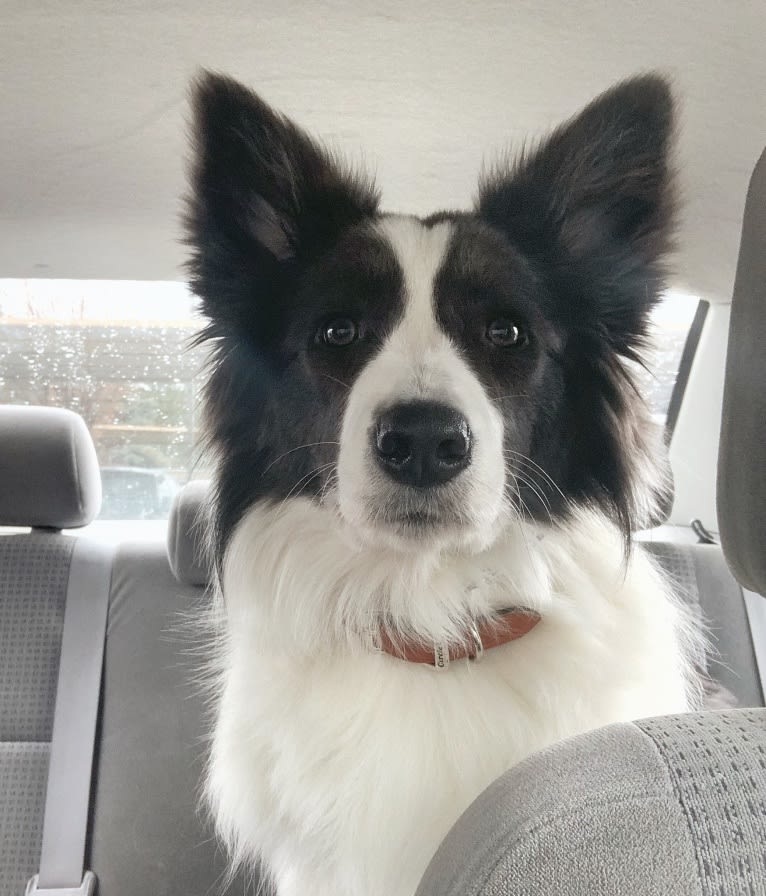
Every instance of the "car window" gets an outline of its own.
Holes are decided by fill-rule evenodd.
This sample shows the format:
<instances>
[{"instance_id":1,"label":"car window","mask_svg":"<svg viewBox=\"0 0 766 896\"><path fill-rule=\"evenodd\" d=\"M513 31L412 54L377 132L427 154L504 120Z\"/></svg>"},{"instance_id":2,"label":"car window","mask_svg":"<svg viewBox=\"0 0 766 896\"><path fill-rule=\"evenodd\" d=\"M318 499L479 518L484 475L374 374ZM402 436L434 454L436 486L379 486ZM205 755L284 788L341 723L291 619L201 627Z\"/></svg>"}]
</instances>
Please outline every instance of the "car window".
<instances>
[{"instance_id":1,"label":"car window","mask_svg":"<svg viewBox=\"0 0 766 896\"><path fill-rule=\"evenodd\" d=\"M634 371L639 387L648 403L654 420L662 425L666 420L677 381L681 361L695 314L700 303L698 298L684 293L672 292L666 295L662 302L653 312L649 344L646 354L646 367L636 366Z\"/></svg>"},{"instance_id":2,"label":"car window","mask_svg":"<svg viewBox=\"0 0 766 896\"><path fill-rule=\"evenodd\" d=\"M204 351L188 346L200 324L194 313L195 301L183 284L139 282L0 280L0 402L68 407L83 416L93 436L102 470L103 500L100 520L167 520L174 493L190 478L204 477L208 472L197 449L199 423L196 412L196 396L204 360Z\"/></svg>"},{"instance_id":3,"label":"car window","mask_svg":"<svg viewBox=\"0 0 766 896\"><path fill-rule=\"evenodd\" d=\"M102 469L104 495L100 520L167 520L174 493L190 478L204 478L210 472L199 449L199 421L196 398L204 367L204 350L189 345L201 322L195 314L196 301L183 284L171 282L0 280L0 402L34 405L58 405L82 414L93 436ZM654 314L653 344L646 369L636 368L640 384L658 422L664 421L675 384L679 362L698 301L686 295L670 294Z\"/></svg>"}]
</instances>

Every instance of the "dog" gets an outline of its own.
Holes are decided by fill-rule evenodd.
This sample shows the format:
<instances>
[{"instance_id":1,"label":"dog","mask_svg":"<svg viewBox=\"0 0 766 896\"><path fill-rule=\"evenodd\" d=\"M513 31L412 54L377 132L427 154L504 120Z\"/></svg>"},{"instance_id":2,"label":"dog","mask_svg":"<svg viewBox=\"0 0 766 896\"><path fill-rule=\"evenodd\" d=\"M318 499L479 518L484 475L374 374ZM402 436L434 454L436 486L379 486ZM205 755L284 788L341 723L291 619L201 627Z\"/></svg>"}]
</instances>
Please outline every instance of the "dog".
<instances>
[{"instance_id":1,"label":"dog","mask_svg":"<svg viewBox=\"0 0 766 896\"><path fill-rule=\"evenodd\" d=\"M208 322L199 339L210 346L210 370L204 393L205 424L216 459L211 542L219 590L214 721L205 796L234 866L260 861L282 896L412 896L440 841L474 798L504 771L546 745L605 724L699 708L703 689L694 668L705 647L697 626L631 534L648 520L663 487L660 452L633 372L646 344L649 316L664 287L676 211L672 152L675 121L673 93L661 75L647 74L619 83L535 146L485 173L471 211L442 211L425 218L382 212L375 187L246 87L220 74L204 73L193 87L194 151L186 226L191 249L190 282Z\"/></svg>"}]
</instances>

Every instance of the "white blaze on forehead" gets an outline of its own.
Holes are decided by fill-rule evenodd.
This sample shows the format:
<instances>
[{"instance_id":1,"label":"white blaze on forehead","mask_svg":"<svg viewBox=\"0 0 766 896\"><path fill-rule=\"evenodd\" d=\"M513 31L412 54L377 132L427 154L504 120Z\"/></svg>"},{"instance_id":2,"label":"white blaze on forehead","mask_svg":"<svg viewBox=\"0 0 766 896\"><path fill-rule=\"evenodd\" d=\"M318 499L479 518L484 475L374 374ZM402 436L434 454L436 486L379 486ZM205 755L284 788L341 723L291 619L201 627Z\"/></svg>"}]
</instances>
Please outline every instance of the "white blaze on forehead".
<instances>
[{"instance_id":1,"label":"white blaze on forehead","mask_svg":"<svg viewBox=\"0 0 766 896\"><path fill-rule=\"evenodd\" d=\"M417 345L417 349L421 352L433 346L434 341L444 339L444 334L439 330L434 313L434 282L437 274L443 264L454 226L446 222L427 227L416 218L400 216L385 217L377 226L377 230L387 241L394 251L403 274L405 293L405 306L404 317L396 334Z\"/></svg>"},{"instance_id":2,"label":"white blaze on forehead","mask_svg":"<svg viewBox=\"0 0 766 896\"><path fill-rule=\"evenodd\" d=\"M486 397L477 377L469 367L458 346L441 327L436 317L435 298L435 281L444 264L455 227L451 222L442 222L429 227L414 217L392 216L377 223L378 232L388 242L396 257L402 273L404 292L404 314L363 376L374 381L374 389L378 394L378 407L419 399L442 402L453 406L471 422L478 407L486 403Z\"/></svg>"}]
</instances>

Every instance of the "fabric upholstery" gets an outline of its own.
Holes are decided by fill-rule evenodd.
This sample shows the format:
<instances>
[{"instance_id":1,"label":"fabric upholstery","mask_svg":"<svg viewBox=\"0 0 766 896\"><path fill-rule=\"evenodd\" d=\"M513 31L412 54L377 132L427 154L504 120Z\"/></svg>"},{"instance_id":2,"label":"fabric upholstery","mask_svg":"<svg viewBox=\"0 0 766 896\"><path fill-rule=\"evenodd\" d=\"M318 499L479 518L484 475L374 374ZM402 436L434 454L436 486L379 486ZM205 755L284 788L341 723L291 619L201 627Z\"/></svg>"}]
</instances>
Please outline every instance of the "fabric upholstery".
<instances>
[{"instance_id":1,"label":"fabric upholstery","mask_svg":"<svg viewBox=\"0 0 766 896\"><path fill-rule=\"evenodd\" d=\"M26 526L59 529L85 526L98 514L101 501L101 483L98 462L93 442L82 418L67 409L2 405L0 409L0 526Z\"/></svg>"},{"instance_id":2,"label":"fabric upholstery","mask_svg":"<svg viewBox=\"0 0 766 896\"><path fill-rule=\"evenodd\" d=\"M698 606L706 624L714 653L708 658L708 672L711 678L735 697L740 707L764 707L764 702L750 629L745 610L742 590L727 567L720 548L715 545L684 545L666 542L645 542L644 547L660 564L680 594L690 603Z\"/></svg>"},{"instance_id":3,"label":"fabric upholstery","mask_svg":"<svg viewBox=\"0 0 766 896\"><path fill-rule=\"evenodd\" d=\"M25 742L21 743L0 743L0 895L5 896L22 896L31 875L36 872L40 856L43 814L45 799L50 745L46 743Z\"/></svg>"},{"instance_id":4,"label":"fabric upholstery","mask_svg":"<svg viewBox=\"0 0 766 896\"><path fill-rule=\"evenodd\" d=\"M169 519L167 544L168 558L171 568L178 581L183 584L201 586L207 584L210 577L208 564L206 560L204 509L209 490L209 482L200 480L188 483L175 496Z\"/></svg>"},{"instance_id":5,"label":"fabric upholstery","mask_svg":"<svg viewBox=\"0 0 766 896\"><path fill-rule=\"evenodd\" d=\"M536 754L496 781L465 813L440 847L421 884L417 896L548 896L559 893L580 896L700 896L693 843L669 775L651 741L636 728L627 724L608 727L567 741Z\"/></svg>"},{"instance_id":6,"label":"fabric upholstery","mask_svg":"<svg viewBox=\"0 0 766 896\"><path fill-rule=\"evenodd\" d=\"M698 872L704 896L728 896L732 894L753 894L766 892L766 712L743 711L727 713L691 714L670 719L653 719L639 722L638 727L651 737L660 752L673 784L674 791L692 833Z\"/></svg>"},{"instance_id":7,"label":"fabric upholstery","mask_svg":"<svg viewBox=\"0 0 766 896\"><path fill-rule=\"evenodd\" d=\"M43 814L69 570L75 539L58 533L33 532L28 534L0 536L0 896L23 894L28 879L37 869L40 856Z\"/></svg>"},{"instance_id":8,"label":"fabric upholstery","mask_svg":"<svg viewBox=\"0 0 766 896\"><path fill-rule=\"evenodd\" d=\"M745 207L739 257L733 295L725 379L717 490L719 530L726 558L736 577L748 590L766 594L766 469L766 290L766 150L752 175Z\"/></svg>"},{"instance_id":9,"label":"fabric upholstery","mask_svg":"<svg viewBox=\"0 0 766 896\"><path fill-rule=\"evenodd\" d=\"M200 624L205 608L205 596L201 589L181 585L173 578L163 544L121 545L114 563L106 647L101 735L98 751L89 866L99 879L99 896L178 896L220 896L245 893L243 880L236 880L229 891L222 886L226 863L198 805L199 785L203 769L206 727L205 700L199 672L210 652Z\"/></svg>"},{"instance_id":10,"label":"fabric upholstery","mask_svg":"<svg viewBox=\"0 0 766 896\"><path fill-rule=\"evenodd\" d=\"M729 569L719 545L698 545L691 553L694 566L701 606L711 639L716 652L708 660L708 671L712 678L721 684L736 697L740 707L763 707L766 703L759 675L749 621L746 613L742 590Z\"/></svg>"},{"instance_id":11,"label":"fabric upholstery","mask_svg":"<svg viewBox=\"0 0 766 896\"><path fill-rule=\"evenodd\" d=\"M68 575L74 538L51 533L0 536L0 742L19 741L49 742L51 738Z\"/></svg>"},{"instance_id":12,"label":"fabric upholstery","mask_svg":"<svg viewBox=\"0 0 766 896\"><path fill-rule=\"evenodd\" d=\"M579 896L752 896L766 891L766 756L766 711L740 710L723 713L705 713L611 726L562 742L526 760L492 785L464 814L437 852L418 890L418 896L548 896L555 893Z\"/></svg>"}]
</instances>

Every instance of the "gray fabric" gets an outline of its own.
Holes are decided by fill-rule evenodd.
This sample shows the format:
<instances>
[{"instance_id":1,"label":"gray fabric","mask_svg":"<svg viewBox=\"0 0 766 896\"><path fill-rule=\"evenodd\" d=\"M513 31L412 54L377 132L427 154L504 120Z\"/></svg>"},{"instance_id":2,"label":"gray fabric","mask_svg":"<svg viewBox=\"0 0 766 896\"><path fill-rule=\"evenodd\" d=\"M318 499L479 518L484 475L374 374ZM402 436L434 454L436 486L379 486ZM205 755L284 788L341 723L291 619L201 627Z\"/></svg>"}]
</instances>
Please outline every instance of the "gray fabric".
<instances>
[{"instance_id":1,"label":"gray fabric","mask_svg":"<svg viewBox=\"0 0 766 896\"><path fill-rule=\"evenodd\" d=\"M765 705L764 694L759 677L750 625L745 609L743 592L728 567L719 546L711 545L700 545L692 551L698 584L701 605L717 653L711 656L708 665L711 676L733 694L741 707L761 707Z\"/></svg>"},{"instance_id":2,"label":"gray fabric","mask_svg":"<svg viewBox=\"0 0 766 896\"><path fill-rule=\"evenodd\" d=\"M181 584L201 586L207 584L210 578L209 568L206 558L204 509L209 490L208 481L199 480L188 483L175 496L169 519L167 545L168 558L172 571Z\"/></svg>"},{"instance_id":3,"label":"gray fabric","mask_svg":"<svg viewBox=\"0 0 766 896\"><path fill-rule=\"evenodd\" d=\"M41 889L78 888L82 880L94 751L113 554L113 547L81 539L75 546L70 564L53 729L38 883Z\"/></svg>"},{"instance_id":4,"label":"gray fabric","mask_svg":"<svg viewBox=\"0 0 766 896\"><path fill-rule=\"evenodd\" d=\"M76 414L64 409L0 405L0 525L41 527L58 529L80 527L88 524L98 513L101 501L101 485L99 468L94 445L83 420Z\"/></svg>"},{"instance_id":5,"label":"gray fabric","mask_svg":"<svg viewBox=\"0 0 766 896\"><path fill-rule=\"evenodd\" d=\"M211 653L198 628L206 603L201 589L182 586L173 577L162 544L121 545L114 563L104 671L103 704L89 865L99 879L99 896L179 896L219 896L244 893L243 879L236 880L229 891L221 886L227 863L209 828L204 822L197 800L204 761L206 726L203 695L199 686L200 670ZM259 892L256 880L251 892Z\"/></svg>"},{"instance_id":6,"label":"gray fabric","mask_svg":"<svg viewBox=\"0 0 766 896\"><path fill-rule=\"evenodd\" d=\"M724 554L737 579L750 590L766 594L766 469L766 295L766 150L759 161L752 176L745 207L740 251L734 288L726 367L717 487L718 519Z\"/></svg>"},{"instance_id":7,"label":"gray fabric","mask_svg":"<svg viewBox=\"0 0 766 896\"><path fill-rule=\"evenodd\" d=\"M34 533L0 536L0 894L12 896L23 894L26 883L39 865L44 800L57 684L57 678L68 576L75 539L55 533Z\"/></svg>"},{"instance_id":8,"label":"gray fabric","mask_svg":"<svg viewBox=\"0 0 766 896\"><path fill-rule=\"evenodd\" d=\"M67 583L74 538L51 533L0 536L0 742L17 741L50 741L52 730Z\"/></svg>"},{"instance_id":9,"label":"gray fabric","mask_svg":"<svg viewBox=\"0 0 766 896\"><path fill-rule=\"evenodd\" d=\"M693 554L697 549L697 545L678 544L669 542L663 542L647 541L641 545L647 552L657 560L676 591L690 604L699 605L698 586L697 578L695 574Z\"/></svg>"},{"instance_id":10,"label":"gray fabric","mask_svg":"<svg viewBox=\"0 0 766 896\"><path fill-rule=\"evenodd\" d=\"M707 626L714 651L708 662L708 672L711 678L734 696L741 707L761 707L764 702L742 590L727 567L720 547L715 545L686 545L664 542L645 542L644 547L659 562L679 593L690 603L699 606Z\"/></svg>"},{"instance_id":11,"label":"gray fabric","mask_svg":"<svg viewBox=\"0 0 766 896\"><path fill-rule=\"evenodd\" d=\"M22 896L27 882L38 867L42 837L42 823L49 753L49 745L44 743L0 743L0 896Z\"/></svg>"},{"instance_id":12,"label":"gray fabric","mask_svg":"<svg viewBox=\"0 0 766 896\"><path fill-rule=\"evenodd\" d=\"M638 725L655 743L663 758L693 837L699 877L703 896L731 896L735 894L764 894L766 890L766 712L759 710L741 710L722 713L693 714L642 721Z\"/></svg>"},{"instance_id":13,"label":"gray fabric","mask_svg":"<svg viewBox=\"0 0 766 896\"><path fill-rule=\"evenodd\" d=\"M209 651L194 624L205 610L201 589L181 586L173 579L162 544L121 547L114 564L105 659L101 735L97 748L90 841L86 864L98 874L100 896L134 896L150 892L154 896L205 896L244 893L245 881L239 876L228 889L222 886L227 864L198 807L199 783L203 766L205 733L204 698L196 683ZM75 539L52 533L0 536L0 647L10 649L0 652L0 715L8 739L50 739L70 552ZM49 745L43 744L0 744L0 896L19 896L39 865ZM20 678L20 669L29 677L29 687ZM251 891L258 892L257 877Z\"/></svg>"},{"instance_id":14,"label":"gray fabric","mask_svg":"<svg viewBox=\"0 0 766 896\"><path fill-rule=\"evenodd\" d=\"M565 893L569 896L701 896L694 846L684 814L676 798L669 773L652 742L634 725L614 725L561 743L530 757L498 780L469 808L441 845L418 890L418 896L544 896Z\"/></svg>"},{"instance_id":15,"label":"gray fabric","mask_svg":"<svg viewBox=\"0 0 766 896\"><path fill-rule=\"evenodd\" d=\"M534 756L507 773L475 801L448 835L428 868L416 896L549 896L565 892L569 896L754 896L766 893L766 711L759 709L675 716L604 728L561 743Z\"/></svg>"}]
</instances>

